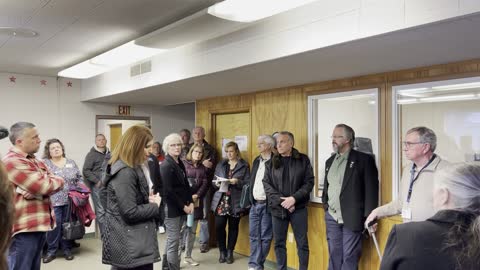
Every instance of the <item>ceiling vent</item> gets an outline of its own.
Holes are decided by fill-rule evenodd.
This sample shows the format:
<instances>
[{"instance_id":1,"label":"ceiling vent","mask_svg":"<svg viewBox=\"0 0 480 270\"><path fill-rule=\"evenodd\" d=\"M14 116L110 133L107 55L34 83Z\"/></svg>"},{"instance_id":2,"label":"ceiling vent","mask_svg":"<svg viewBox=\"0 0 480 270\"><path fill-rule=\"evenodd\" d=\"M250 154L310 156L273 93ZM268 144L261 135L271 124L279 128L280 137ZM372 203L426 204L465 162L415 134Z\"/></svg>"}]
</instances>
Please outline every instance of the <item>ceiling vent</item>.
<instances>
[{"instance_id":1,"label":"ceiling vent","mask_svg":"<svg viewBox=\"0 0 480 270\"><path fill-rule=\"evenodd\" d=\"M151 64L151 60L144 62L131 66L130 71L130 76L133 77L146 73L150 72L152 71Z\"/></svg>"}]
</instances>

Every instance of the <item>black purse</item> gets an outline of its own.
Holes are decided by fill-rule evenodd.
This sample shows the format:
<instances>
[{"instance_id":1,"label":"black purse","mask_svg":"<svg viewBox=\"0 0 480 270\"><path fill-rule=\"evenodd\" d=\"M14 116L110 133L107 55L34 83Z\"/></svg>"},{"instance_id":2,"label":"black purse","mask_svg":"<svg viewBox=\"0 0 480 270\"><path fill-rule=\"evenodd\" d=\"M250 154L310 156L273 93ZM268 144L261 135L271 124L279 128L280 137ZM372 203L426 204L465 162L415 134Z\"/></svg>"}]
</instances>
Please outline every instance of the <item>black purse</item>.
<instances>
[{"instance_id":1,"label":"black purse","mask_svg":"<svg viewBox=\"0 0 480 270\"><path fill-rule=\"evenodd\" d=\"M78 217L77 215L72 213L72 205L73 203L71 198L69 198L69 200L67 212L69 216L68 220L62 224L62 238L65 240L74 240L83 238L85 234L85 229L84 225Z\"/></svg>"},{"instance_id":2,"label":"black purse","mask_svg":"<svg viewBox=\"0 0 480 270\"><path fill-rule=\"evenodd\" d=\"M240 207L246 209L250 208L251 204L250 197L250 184L248 183L243 186L242 189L240 201Z\"/></svg>"}]
</instances>

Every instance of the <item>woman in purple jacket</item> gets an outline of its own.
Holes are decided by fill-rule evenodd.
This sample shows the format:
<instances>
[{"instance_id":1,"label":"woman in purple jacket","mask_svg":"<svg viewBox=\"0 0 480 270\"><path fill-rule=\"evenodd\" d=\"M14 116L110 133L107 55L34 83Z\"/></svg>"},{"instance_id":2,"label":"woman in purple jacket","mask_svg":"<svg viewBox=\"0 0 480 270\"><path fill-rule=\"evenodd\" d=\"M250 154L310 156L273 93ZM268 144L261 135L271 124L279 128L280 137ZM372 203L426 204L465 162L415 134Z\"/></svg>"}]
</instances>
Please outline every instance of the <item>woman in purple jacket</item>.
<instances>
[{"instance_id":1,"label":"woman in purple jacket","mask_svg":"<svg viewBox=\"0 0 480 270\"><path fill-rule=\"evenodd\" d=\"M194 203L194 211L193 215L194 221L191 227L188 227L186 223L182 226L181 232L180 253L184 247L186 254L185 253L184 263L194 266L200 265L199 263L192 259L191 255L194 243L197 228L198 220L202 219L204 215L203 210L203 199L206 194L208 188L208 184L206 172L206 168L202 163L204 148L200 145L195 143L190 149L186 156L186 160L183 160L186 170L187 178L190 185L192 195L192 199Z\"/></svg>"}]
</instances>

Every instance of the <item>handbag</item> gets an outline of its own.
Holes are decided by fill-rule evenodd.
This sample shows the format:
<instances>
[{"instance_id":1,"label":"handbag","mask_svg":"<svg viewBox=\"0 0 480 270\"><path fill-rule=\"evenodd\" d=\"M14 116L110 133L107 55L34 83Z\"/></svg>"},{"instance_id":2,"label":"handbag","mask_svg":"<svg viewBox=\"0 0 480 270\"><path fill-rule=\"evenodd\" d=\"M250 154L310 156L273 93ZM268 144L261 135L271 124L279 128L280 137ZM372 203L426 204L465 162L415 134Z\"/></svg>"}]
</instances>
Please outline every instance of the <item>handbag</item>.
<instances>
[{"instance_id":1,"label":"handbag","mask_svg":"<svg viewBox=\"0 0 480 270\"><path fill-rule=\"evenodd\" d=\"M67 240L74 240L83 238L85 234L85 229L84 225L81 221L76 214L72 213L72 205L73 203L71 198L69 197L68 207L67 212L69 217L67 221L62 224L62 239Z\"/></svg>"},{"instance_id":2,"label":"handbag","mask_svg":"<svg viewBox=\"0 0 480 270\"><path fill-rule=\"evenodd\" d=\"M240 207L243 208L250 208L251 204L250 197L250 184L248 183L249 184L245 184L242 188L241 196L240 201Z\"/></svg>"}]
</instances>

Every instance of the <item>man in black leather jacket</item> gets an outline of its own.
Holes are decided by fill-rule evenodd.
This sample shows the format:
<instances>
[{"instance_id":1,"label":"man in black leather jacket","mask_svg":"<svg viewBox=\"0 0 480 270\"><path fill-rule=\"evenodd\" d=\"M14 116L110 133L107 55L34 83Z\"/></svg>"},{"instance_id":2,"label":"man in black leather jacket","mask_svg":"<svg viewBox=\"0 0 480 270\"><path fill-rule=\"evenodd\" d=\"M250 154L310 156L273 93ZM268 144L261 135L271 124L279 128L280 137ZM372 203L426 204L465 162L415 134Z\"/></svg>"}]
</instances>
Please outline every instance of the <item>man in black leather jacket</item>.
<instances>
[{"instance_id":1,"label":"man in black leather jacket","mask_svg":"<svg viewBox=\"0 0 480 270\"><path fill-rule=\"evenodd\" d=\"M263 181L268 200L268 205L271 212L273 225L273 233L275 240L275 253L279 270L287 269L286 238L289 224L291 224L296 242L299 259L299 270L308 270L309 251L307 234L308 228L308 218L306 206L309 200L311 191L314 184L314 177L313 170L308 157L293 147L294 143L294 138L293 134L287 131L283 131L276 137L278 154L274 156Z\"/></svg>"}]
</instances>

